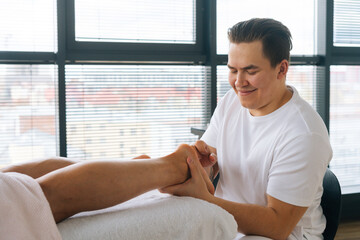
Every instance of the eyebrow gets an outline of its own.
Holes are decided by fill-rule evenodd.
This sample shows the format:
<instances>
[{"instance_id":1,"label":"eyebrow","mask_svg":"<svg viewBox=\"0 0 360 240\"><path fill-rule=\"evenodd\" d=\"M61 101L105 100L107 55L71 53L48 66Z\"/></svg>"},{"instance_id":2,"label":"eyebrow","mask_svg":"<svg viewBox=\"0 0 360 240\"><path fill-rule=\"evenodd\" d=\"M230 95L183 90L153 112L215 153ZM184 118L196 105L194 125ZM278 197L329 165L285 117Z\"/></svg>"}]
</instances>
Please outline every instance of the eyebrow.
<instances>
[{"instance_id":1,"label":"eyebrow","mask_svg":"<svg viewBox=\"0 0 360 240\"><path fill-rule=\"evenodd\" d=\"M239 69L246 70L255 69L259 69L259 67L255 65L251 64L252 65L249 65L243 68L241 68ZM227 63L228 68L233 69L234 69L236 68L232 66L228 64Z\"/></svg>"}]
</instances>

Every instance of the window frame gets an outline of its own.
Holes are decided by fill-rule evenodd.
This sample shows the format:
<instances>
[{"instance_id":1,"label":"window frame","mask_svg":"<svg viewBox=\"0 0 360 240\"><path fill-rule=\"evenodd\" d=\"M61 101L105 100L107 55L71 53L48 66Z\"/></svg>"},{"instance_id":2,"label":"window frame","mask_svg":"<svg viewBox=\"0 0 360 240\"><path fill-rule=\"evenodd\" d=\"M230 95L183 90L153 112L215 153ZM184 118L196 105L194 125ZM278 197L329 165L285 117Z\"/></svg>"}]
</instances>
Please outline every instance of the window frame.
<instances>
[{"instance_id":1,"label":"window frame","mask_svg":"<svg viewBox=\"0 0 360 240\"><path fill-rule=\"evenodd\" d=\"M59 156L67 157L66 128L65 64L81 64L85 63L98 64L181 64L188 64L210 66L211 90L209 98L211 114L215 109L217 103L216 74L217 65L227 64L227 56L216 54L216 0L196 0L196 44L188 44L140 43L75 42L75 22L74 0L57 0L57 32L58 52L22 52L0 51L0 64L56 64L58 68L58 108ZM316 12L318 21L316 34L318 54L311 56L291 56L291 65L314 65L324 67L324 75L321 89L316 94L317 98L324 100L319 103L318 110L327 127L331 127L329 120L330 96L330 65L360 65L360 47L334 47L333 39L334 0L318 0L318 5ZM357 202L360 198L360 192L343 195L342 214L341 219L360 219L360 206Z\"/></svg>"},{"instance_id":2,"label":"window frame","mask_svg":"<svg viewBox=\"0 0 360 240\"><path fill-rule=\"evenodd\" d=\"M196 1L195 5L196 9L195 29L196 33L195 44L185 44L163 43L143 43L109 42L91 42L83 41L79 42L75 41L75 0L67 0L66 12L67 40L67 45L69 50L90 50L117 51L121 52L121 59L131 58L131 56L135 54L139 55L146 54L155 55L161 53L161 54L172 53L184 53L184 55L193 54L201 54L203 49L203 34L202 30L203 22L203 13L202 8L204 0L194 0Z\"/></svg>"}]
</instances>

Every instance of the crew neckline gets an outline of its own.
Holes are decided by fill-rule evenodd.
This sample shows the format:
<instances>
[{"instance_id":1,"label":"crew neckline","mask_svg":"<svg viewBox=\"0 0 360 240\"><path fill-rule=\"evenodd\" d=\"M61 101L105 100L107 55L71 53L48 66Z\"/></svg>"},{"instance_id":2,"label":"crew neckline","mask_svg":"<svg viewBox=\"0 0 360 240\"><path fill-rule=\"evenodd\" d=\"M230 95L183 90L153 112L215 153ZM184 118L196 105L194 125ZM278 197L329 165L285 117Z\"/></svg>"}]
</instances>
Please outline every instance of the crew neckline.
<instances>
[{"instance_id":1,"label":"crew neckline","mask_svg":"<svg viewBox=\"0 0 360 240\"><path fill-rule=\"evenodd\" d=\"M282 112L285 111L292 102L296 100L293 100L298 96L298 92L297 91L293 86L287 85L287 88L293 93L292 96L288 102L287 102L279 108L272 112L266 115L262 116L255 116L251 115L250 111L246 107L247 116L254 121L262 121L275 117Z\"/></svg>"}]
</instances>

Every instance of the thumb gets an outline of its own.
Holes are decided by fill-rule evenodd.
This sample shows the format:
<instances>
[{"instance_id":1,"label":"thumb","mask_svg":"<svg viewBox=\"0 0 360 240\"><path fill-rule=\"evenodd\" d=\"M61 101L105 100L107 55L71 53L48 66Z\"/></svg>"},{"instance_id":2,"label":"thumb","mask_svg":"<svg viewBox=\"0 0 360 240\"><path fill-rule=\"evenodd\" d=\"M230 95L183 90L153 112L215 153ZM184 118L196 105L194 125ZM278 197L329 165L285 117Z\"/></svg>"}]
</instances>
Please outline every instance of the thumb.
<instances>
[{"instance_id":1,"label":"thumb","mask_svg":"<svg viewBox=\"0 0 360 240\"><path fill-rule=\"evenodd\" d=\"M196 163L192 160L189 158L187 159L189 168L190 168L191 178L195 180L196 181L204 181L206 186L208 190L211 194L214 194L215 190L214 187L207 174L203 167L201 165L199 161L196 161Z\"/></svg>"},{"instance_id":2,"label":"thumb","mask_svg":"<svg viewBox=\"0 0 360 240\"><path fill-rule=\"evenodd\" d=\"M200 164L199 161L196 162L192 159L188 157L187 160L188 165L190 170L191 176L192 179L197 180L199 178L200 174L200 172L197 165L196 164L196 163Z\"/></svg>"},{"instance_id":3,"label":"thumb","mask_svg":"<svg viewBox=\"0 0 360 240\"><path fill-rule=\"evenodd\" d=\"M207 145L204 141L200 140L199 140L195 142L195 145L194 145L198 152L203 155L207 155L209 154L209 150Z\"/></svg>"},{"instance_id":4,"label":"thumb","mask_svg":"<svg viewBox=\"0 0 360 240\"><path fill-rule=\"evenodd\" d=\"M212 165L211 166L215 164L217 161L217 155L213 153L211 153L209 157L209 159Z\"/></svg>"}]
</instances>

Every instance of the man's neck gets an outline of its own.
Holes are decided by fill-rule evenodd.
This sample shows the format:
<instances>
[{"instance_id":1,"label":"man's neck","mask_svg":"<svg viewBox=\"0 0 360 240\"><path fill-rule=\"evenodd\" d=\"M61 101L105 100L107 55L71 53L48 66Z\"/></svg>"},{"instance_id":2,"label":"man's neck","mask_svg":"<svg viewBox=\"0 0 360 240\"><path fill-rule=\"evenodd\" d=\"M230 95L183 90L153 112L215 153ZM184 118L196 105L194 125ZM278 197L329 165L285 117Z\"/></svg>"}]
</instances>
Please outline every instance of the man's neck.
<instances>
[{"instance_id":1,"label":"man's neck","mask_svg":"<svg viewBox=\"0 0 360 240\"><path fill-rule=\"evenodd\" d=\"M275 101L265 106L260 109L249 109L250 114L253 116L264 116L269 114L275 111L280 108L288 102L292 97L293 93L292 89L286 86L285 87L281 92L279 95L279 98Z\"/></svg>"}]
</instances>

